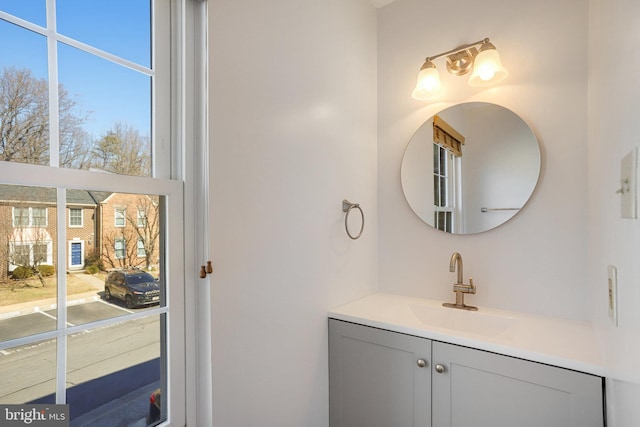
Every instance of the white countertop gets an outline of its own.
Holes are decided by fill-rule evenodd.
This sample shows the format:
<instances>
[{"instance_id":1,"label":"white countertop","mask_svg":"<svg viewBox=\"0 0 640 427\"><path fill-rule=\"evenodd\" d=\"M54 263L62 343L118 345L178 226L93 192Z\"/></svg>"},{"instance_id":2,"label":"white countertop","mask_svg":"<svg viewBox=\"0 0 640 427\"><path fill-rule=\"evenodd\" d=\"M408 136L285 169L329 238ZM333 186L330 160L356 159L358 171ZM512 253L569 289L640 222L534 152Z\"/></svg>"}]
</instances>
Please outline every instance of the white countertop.
<instances>
[{"instance_id":1,"label":"white countertop","mask_svg":"<svg viewBox=\"0 0 640 427\"><path fill-rule=\"evenodd\" d=\"M590 323L525 314L482 307L476 312L441 307L442 301L380 293L376 293L328 311L330 318L346 321L430 339L474 348L606 377L607 370L597 345L596 338Z\"/></svg>"}]
</instances>

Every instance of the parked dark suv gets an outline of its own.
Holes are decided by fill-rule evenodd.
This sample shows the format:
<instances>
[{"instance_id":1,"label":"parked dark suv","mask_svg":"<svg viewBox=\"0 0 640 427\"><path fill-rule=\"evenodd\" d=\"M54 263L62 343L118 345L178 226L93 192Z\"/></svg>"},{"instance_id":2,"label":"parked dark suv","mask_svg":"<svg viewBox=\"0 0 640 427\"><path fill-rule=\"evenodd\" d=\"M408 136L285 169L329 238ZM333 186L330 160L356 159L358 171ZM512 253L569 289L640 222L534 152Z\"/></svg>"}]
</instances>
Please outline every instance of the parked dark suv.
<instances>
[{"instance_id":1,"label":"parked dark suv","mask_svg":"<svg viewBox=\"0 0 640 427\"><path fill-rule=\"evenodd\" d=\"M108 301L113 297L123 300L127 308L132 308L143 305L158 303L160 299L160 290L158 281L148 273L137 269L122 269L109 272L105 282L104 298Z\"/></svg>"}]
</instances>

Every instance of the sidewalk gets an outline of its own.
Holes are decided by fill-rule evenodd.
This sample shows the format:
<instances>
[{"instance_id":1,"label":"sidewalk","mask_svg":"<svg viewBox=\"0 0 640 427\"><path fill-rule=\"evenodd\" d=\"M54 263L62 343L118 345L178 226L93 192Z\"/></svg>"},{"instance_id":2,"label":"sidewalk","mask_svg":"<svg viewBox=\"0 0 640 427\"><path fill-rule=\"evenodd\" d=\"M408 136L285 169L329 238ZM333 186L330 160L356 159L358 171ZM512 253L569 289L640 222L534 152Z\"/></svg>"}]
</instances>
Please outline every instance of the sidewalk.
<instances>
[{"instance_id":1,"label":"sidewalk","mask_svg":"<svg viewBox=\"0 0 640 427\"><path fill-rule=\"evenodd\" d=\"M13 317L29 314L39 311L45 311L57 308L57 298L46 298L48 299L35 300L17 304L0 306L0 320ZM83 293L68 295L67 304L72 305L80 304L101 299L99 292L104 291L104 281L92 275L83 273L74 273L75 277L79 278L92 286L95 290Z\"/></svg>"},{"instance_id":2,"label":"sidewalk","mask_svg":"<svg viewBox=\"0 0 640 427\"><path fill-rule=\"evenodd\" d=\"M80 416L76 418L72 418L71 426L76 427L143 427L147 425L146 421L149 411L149 397L152 391L160 387L160 383L156 382L131 392L96 409Z\"/></svg>"}]
</instances>

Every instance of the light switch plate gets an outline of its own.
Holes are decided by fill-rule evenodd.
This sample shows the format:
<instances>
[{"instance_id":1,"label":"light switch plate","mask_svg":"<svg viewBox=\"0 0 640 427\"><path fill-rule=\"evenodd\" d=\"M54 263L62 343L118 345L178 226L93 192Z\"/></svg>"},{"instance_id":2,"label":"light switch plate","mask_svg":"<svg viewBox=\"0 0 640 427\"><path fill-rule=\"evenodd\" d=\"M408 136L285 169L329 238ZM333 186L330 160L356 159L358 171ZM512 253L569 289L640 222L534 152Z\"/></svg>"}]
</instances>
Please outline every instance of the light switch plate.
<instances>
[{"instance_id":1,"label":"light switch plate","mask_svg":"<svg viewBox=\"0 0 640 427\"><path fill-rule=\"evenodd\" d=\"M623 158L621 162L621 180L620 184L621 202L621 218L637 219L637 204L636 200L637 196L637 146Z\"/></svg>"},{"instance_id":2,"label":"light switch plate","mask_svg":"<svg viewBox=\"0 0 640 427\"><path fill-rule=\"evenodd\" d=\"M614 326L618 326L617 303L617 269L615 266L609 265L607 269L608 271L608 312L609 316Z\"/></svg>"}]
</instances>

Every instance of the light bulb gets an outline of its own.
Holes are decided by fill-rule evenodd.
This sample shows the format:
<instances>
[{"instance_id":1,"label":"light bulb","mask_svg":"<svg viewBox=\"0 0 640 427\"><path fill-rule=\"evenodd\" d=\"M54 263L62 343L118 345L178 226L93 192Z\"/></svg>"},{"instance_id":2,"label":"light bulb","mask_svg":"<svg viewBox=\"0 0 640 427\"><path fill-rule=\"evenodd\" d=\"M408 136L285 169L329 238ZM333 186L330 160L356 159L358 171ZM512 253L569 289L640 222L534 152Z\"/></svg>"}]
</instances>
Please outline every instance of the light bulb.
<instances>
[{"instance_id":1,"label":"light bulb","mask_svg":"<svg viewBox=\"0 0 640 427\"><path fill-rule=\"evenodd\" d=\"M419 73L417 80L416 86L412 93L412 98L419 100L426 100L438 93L441 89L441 85L438 71L437 70L431 61L426 61Z\"/></svg>"},{"instance_id":2,"label":"light bulb","mask_svg":"<svg viewBox=\"0 0 640 427\"><path fill-rule=\"evenodd\" d=\"M483 86L496 83L507 77L508 72L504 67L501 62L499 54L493 45L487 43L488 46L481 48L474 61L474 67L473 72L468 82L469 86Z\"/></svg>"}]
</instances>

